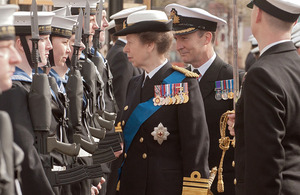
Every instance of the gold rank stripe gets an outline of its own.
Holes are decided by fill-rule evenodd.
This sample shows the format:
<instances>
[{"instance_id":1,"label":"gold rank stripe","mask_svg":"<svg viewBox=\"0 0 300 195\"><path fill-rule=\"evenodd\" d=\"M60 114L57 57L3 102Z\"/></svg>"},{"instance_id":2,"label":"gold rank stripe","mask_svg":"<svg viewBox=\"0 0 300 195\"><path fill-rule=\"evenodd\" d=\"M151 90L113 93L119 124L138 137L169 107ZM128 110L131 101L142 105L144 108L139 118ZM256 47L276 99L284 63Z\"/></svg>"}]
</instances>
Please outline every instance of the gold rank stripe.
<instances>
[{"instance_id":1,"label":"gold rank stripe","mask_svg":"<svg viewBox=\"0 0 300 195\"><path fill-rule=\"evenodd\" d=\"M209 188L209 184L208 183L204 183L198 182L192 181L194 182L183 182L183 186L188 187L192 187L201 188L208 189Z\"/></svg>"},{"instance_id":2,"label":"gold rank stripe","mask_svg":"<svg viewBox=\"0 0 300 195\"><path fill-rule=\"evenodd\" d=\"M195 194L200 195L207 195L208 193L208 189L198 188L187 187L183 186L182 195L197 195Z\"/></svg>"},{"instance_id":3,"label":"gold rank stripe","mask_svg":"<svg viewBox=\"0 0 300 195\"><path fill-rule=\"evenodd\" d=\"M197 179L189 177L184 177L183 180L186 181L195 182L208 183L209 181L209 179L203 178L195 178Z\"/></svg>"},{"instance_id":4,"label":"gold rank stripe","mask_svg":"<svg viewBox=\"0 0 300 195\"><path fill-rule=\"evenodd\" d=\"M177 34L186 33L192 31L196 29L197 28L192 27L190 28L189 28L181 30L174 31L176 35Z\"/></svg>"}]
</instances>

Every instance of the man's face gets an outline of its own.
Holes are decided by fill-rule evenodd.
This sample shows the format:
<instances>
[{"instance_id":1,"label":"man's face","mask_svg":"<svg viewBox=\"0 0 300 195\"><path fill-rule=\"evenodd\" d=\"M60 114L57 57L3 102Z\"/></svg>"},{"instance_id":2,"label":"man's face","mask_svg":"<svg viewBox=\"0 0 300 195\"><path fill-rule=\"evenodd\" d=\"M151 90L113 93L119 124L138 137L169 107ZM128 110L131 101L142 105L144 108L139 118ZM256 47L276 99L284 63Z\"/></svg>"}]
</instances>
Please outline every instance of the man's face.
<instances>
[{"instance_id":1,"label":"man's face","mask_svg":"<svg viewBox=\"0 0 300 195\"><path fill-rule=\"evenodd\" d=\"M201 59L202 57L205 53L205 38L204 34L201 38L199 35L199 31L197 31L192 33L181 35L174 35L174 37L176 41L176 48L181 57L182 60L186 63L191 64L198 63Z\"/></svg>"},{"instance_id":2,"label":"man's face","mask_svg":"<svg viewBox=\"0 0 300 195\"><path fill-rule=\"evenodd\" d=\"M64 66L69 54L71 51L69 44L69 40L68 38L60 37L52 37L53 53L54 60L55 66Z\"/></svg>"},{"instance_id":3,"label":"man's face","mask_svg":"<svg viewBox=\"0 0 300 195\"><path fill-rule=\"evenodd\" d=\"M15 70L15 66L21 62L21 58L14 46L14 41L12 40L1 40L0 43L0 62L1 60L0 69L0 91L4 91L9 89L12 85L11 77L13 74Z\"/></svg>"}]
</instances>

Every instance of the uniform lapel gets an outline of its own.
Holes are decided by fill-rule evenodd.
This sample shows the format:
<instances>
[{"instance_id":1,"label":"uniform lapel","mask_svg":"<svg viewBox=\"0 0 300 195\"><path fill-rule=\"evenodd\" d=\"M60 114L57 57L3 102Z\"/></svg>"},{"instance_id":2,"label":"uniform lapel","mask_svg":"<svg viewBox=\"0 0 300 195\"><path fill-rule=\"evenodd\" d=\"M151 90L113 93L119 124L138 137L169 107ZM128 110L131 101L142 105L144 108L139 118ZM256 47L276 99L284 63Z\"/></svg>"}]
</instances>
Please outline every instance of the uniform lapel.
<instances>
[{"instance_id":1,"label":"uniform lapel","mask_svg":"<svg viewBox=\"0 0 300 195\"><path fill-rule=\"evenodd\" d=\"M167 76L172 73L171 65L172 64L168 63L162 67L144 86L142 90L141 99L142 102L144 102L154 97L154 85L161 85L161 84L163 80Z\"/></svg>"},{"instance_id":2,"label":"uniform lapel","mask_svg":"<svg viewBox=\"0 0 300 195\"><path fill-rule=\"evenodd\" d=\"M205 73L201 79L199 83L200 87L200 89L203 99L205 99L215 88L215 82L217 79L222 66L223 62L219 57L217 54L216 58L208 69Z\"/></svg>"}]
</instances>

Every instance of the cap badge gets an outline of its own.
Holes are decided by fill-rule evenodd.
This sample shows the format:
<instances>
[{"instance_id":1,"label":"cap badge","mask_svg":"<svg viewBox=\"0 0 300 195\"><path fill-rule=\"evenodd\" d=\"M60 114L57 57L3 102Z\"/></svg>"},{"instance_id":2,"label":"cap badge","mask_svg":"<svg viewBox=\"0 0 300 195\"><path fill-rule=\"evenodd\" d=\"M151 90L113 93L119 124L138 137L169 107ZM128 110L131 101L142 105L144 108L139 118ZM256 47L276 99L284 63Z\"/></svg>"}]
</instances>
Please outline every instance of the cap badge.
<instances>
[{"instance_id":1,"label":"cap badge","mask_svg":"<svg viewBox=\"0 0 300 195\"><path fill-rule=\"evenodd\" d=\"M155 138L153 139L158 141L157 142L161 145L165 139L166 140L167 140L167 136L171 135L170 134L167 130L167 128L162 125L164 124L160 123L159 123L158 127L155 127L153 132L150 134Z\"/></svg>"},{"instance_id":2,"label":"cap badge","mask_svg":"<svg viewBox=\"0 0 300 195\"><path fill-rule=\"evenodd\" d=\"M170 20L171 18L173 20L173 24L179 24L180 22L180 18L177 14L177 12L175 8L172 8L171 12L170 10Z\"/></svg>"},{"instance_id":3,"label":"cap badge","mask_svg":"<svg viewBox=\"0 0 300 195\"><path fill-rule=\"evenodd\" d=\"M127 26L127 20L124 20L123 23L123 28L124 30Z\"/></svg>"}]
</instances>

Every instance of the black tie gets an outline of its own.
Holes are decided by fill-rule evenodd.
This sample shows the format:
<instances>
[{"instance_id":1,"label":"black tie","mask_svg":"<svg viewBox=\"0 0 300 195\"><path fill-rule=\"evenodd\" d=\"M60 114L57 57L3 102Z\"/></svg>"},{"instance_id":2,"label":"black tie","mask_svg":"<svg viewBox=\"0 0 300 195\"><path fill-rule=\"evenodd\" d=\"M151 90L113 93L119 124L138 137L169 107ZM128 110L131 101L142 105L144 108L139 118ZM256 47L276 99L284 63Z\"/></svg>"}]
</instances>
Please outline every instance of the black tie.
<instances>
[{"instance_id":1,"label":"black tie","mask_svg":"<svg viewBox=\"0 0 300 195\"><path fill-rule=\"evenodd\" d=\"M202 78L200 77L202 76L198 69L194 69L193 72L198 74L200 76L196 79Z\"/></svg>"},{"instance_id":2,"label":"black tie","mask_svg":"<svg viewBox=\"0 0 300 195\"><path fill-rule=\"evenodd\" d=\"M150 79L149 76L145 76L147 77L144 79L142 87L144 87L147 82L149 82Z\"/></svg>"}]
</instances>

